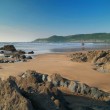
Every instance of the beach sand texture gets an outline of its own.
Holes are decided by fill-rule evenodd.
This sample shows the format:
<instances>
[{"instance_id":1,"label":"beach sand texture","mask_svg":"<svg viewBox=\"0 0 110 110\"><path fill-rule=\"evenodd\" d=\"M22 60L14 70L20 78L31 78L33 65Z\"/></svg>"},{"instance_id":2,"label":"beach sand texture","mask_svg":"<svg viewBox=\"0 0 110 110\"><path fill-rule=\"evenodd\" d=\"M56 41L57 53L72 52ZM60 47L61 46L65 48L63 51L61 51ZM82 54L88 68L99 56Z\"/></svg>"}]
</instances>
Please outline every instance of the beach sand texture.
<instances>
[{"instance_id":1,"label":"beach sand texture","mask_svg":"<svg viewBox=\"0 0 110 110\"><path fill-rule=\"evenodd\" d=\"M59 54L46 54L38 55L33 59L27 62L10 63L6 63L0 64L0 77L3 79L5 79L11 75L13 76L17 76L21 74L27 70L34 70L41 73L45 74L49 74L49 75L54 73L58 73L62 75L64 77L73 80L85 83L89 85L89 86L98 87L98 88L108 92L110 92L110 74L108 74L100 73L92 69L92 64L87 62L85 63L72 62L68 56L71 53L61 53Z\"/></svg>"}]
</instances>

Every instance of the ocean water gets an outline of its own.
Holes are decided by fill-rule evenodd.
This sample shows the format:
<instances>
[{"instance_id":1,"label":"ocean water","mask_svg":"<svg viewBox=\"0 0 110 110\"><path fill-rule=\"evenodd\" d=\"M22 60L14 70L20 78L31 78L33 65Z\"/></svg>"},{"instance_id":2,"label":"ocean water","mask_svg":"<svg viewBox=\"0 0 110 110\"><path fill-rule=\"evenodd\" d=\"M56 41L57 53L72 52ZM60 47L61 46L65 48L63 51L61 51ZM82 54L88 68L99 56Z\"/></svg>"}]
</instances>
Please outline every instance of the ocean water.
<instances>
[{"instance_id":1,"label":"ocean water","mask_svg":"<svg viewBox=\"0 0 110 110\"><path fill-rule=\"evenodd\" d=\"M73 51L82 50L82 48L89 50L90 48L90 50L93 49L101 49L105 48L103 49L108 48L106 49L110 48L110 44L108 43L85 43L83 47L81 43L38 43L22 42L0 42L0 47L4 46L5 45L13 45L17 48L15 49L22 50L23 50L27 52L32 51L34 51L36 55L37 54L51 53L64 52L68 52Z\"/></svg>"}]
</instances>

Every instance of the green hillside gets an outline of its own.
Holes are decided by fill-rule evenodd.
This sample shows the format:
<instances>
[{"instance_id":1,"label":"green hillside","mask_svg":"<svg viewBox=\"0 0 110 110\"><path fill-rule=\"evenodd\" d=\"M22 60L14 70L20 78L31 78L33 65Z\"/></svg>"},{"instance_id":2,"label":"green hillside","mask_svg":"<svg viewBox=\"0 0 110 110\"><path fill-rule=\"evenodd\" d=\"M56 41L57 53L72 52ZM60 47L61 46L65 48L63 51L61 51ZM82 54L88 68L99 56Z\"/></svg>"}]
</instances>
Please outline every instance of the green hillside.
<instances>
[{"instance_id":1,"label":"green hillside","mask_svg":"<svg viewBox=\"0 0 110 110\"><path fill-rule=\"evenodd\" d=\"M110 33L94 33L92 34L79 34L75 35L61 36L54 35L48 38L37 39L32 42L83 42L81 41L88 42L110 42Z\"/></svg>"}]
</instances>

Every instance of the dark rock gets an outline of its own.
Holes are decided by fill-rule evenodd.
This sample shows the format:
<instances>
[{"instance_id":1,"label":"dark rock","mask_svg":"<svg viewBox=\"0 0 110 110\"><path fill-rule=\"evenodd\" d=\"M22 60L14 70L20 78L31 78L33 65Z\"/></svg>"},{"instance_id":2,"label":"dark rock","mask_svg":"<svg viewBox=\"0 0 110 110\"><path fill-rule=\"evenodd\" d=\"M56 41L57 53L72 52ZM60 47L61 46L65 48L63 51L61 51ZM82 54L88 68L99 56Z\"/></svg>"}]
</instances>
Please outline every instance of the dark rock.
<instances>
[{"instance_id":1,"label":"dark rock","mask_svg":"<svg viewBox=\"0 0 110 110\"><path fill-rule=\"evenodd\" d=\"M21 60L22 59L26 59L26 56L24 55L20 55Z\"/></svg>"},{"instance_id":2,"label":"dark rock","mask_svg":"<svg viewBox=\"0 0 110 110\"><path fill-rule=\"evenodd\" d=\"M15 49L14 45L4 45L4 47L1 47L0 50L12 51L12 52L16 51L16 47Z\"/></svg>"},{"instance_id":3,"label":"dark rock","mask_svg":"<svg viewBox=\"0 0 110 110\"><path fill-rule=\"evenodd\" d=\"M80 106L76 106L71 110L95 110L89 107Z\"/></svg>"},{"instance_id":4,"label":"dark rock","mask_svg":"<svg viewBox=\"0 0 110 110\"><path fill-rule=\"evenodd\" d=\"M25 54L26 52L22 50L20 50L16 52L21 55L21 54Z\"/></svg>"},{"instance_id":5,"label":"dark rock","mask_svg":"<svg viewBox=\"0 0 110 110\"><path fill-rule=\"evenodd\" d=\"M2 59L1 58L0 63L4 63L4 60Z\"/></svg>"},{"instance_id":6,"label":"dark rock","mask_svg":"<svg viewBox=\"0 0 110 110\"><path fill-rule=\"evenodd\" d=\"M32 57L31 56L27 56L26 59L32 59Z\"/></svg>"},{"instance_id":7,"label":"dark rock","mask_svg":"<svg viewBox=\"0 0 110 110\"><path fill-rule=\"evenodd\" d=\"M16 53L12 55L12 58L20 59L20 55L17 53Z\"/></svg>"},{"instance_id":8,"label":"dark rock","mask_svg":"<svg viewBox=\"0 0 110 110\"><path fill-rule=\"evenodd\" d=\"M10 55L5 55L5 57L10 57Z\"/></svg>"},{"instance_id":9,"label":"dark rock","mask_svg":"<svg viewBox=\"0 0 110 110\"><path fill-rule=\"evenodd\" d=\"M0 51L0 54L4 54L4 51Z\"/></svg>"},{"instance_id":10,"label":"dark rock","mask_svg":"<svg viewBox=\"0 0 110 110\"><path fill-rule=\"evenodd\" d=\"M81 57L81 61L86 62L87 61L87 57L85 56L83 57Z\"/></svg>"},{"instance_id":11,"label":"dark rock","mask_svg":"<svg viewBox=\"0 0 110 110\"><path fill-rule=\"evenodd\" d=\"M30 52L27 53L29 54L34 54L34 52L32 51Z\"/></svg>"}]
</instances>

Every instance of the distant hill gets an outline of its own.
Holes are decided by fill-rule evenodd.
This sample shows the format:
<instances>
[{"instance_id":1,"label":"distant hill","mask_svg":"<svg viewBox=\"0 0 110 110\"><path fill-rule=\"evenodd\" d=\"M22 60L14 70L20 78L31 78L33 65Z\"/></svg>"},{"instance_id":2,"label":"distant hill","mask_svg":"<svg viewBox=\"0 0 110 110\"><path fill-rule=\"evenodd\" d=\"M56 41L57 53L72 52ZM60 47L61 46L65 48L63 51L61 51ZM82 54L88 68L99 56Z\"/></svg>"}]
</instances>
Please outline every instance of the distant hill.
<instances>
[{"instance_id":1,"label":"distant hill","mask_svg":"<svg viewBox=\"0 0 110 110\"><path fill-rule=\"evenodd\" d=\"M54 35L48 38L37 39L32 42L110 42L110 33L94 33L92 34L79 34L75 35L61 36Z\"/></svg>"}]
</instances>

